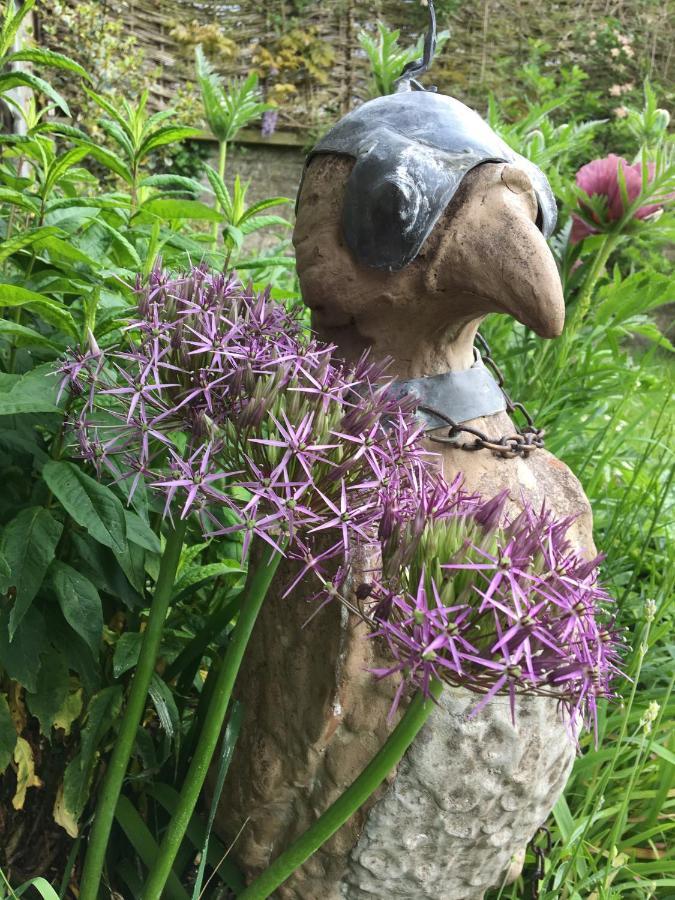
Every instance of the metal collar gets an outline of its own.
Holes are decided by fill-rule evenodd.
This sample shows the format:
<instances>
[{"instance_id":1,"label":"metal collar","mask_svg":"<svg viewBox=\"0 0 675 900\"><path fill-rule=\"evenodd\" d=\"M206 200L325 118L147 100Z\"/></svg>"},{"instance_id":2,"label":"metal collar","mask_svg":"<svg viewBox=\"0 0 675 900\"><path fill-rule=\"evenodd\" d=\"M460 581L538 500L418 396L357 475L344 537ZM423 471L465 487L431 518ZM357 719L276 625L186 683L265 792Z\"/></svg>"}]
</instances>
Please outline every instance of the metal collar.
<instances>
[{"instance_id":1,"label":"metal collar","mask_svg":"<svg viewBox=\"0 0 675 900\"><path fill-rule=\"evenodd\" d=\"M447 426L449 420L457 424L478 418L493 415L507 410L506 399L502 390L483 363L476 350L476 361L470 369L462 371L450 371L439 375L394 382L392 386L399 398L411 396L417 401L419 418L425 421L428 431ZM441 413L444 418L439 418L434 412Z\"/></svg>"}]
</instances>

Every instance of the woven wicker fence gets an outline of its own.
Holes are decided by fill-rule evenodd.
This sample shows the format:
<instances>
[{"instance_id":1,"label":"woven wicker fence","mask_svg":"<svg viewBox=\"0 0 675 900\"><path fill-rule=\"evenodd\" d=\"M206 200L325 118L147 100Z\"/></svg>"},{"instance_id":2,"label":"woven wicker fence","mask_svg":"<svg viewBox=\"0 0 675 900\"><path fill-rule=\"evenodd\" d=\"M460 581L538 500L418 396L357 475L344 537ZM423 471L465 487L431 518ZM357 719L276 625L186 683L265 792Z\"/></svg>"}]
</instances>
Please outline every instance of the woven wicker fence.
<instances>
[{"instance_id":1,"label":"woven wicker fence","mask_svg":"<svg viewBox=\"0 0 675 900\"><path fill-rule=\"evenodd\" d=\"M238 0L101 0L101 12L124 20L126 30L134 35L143 49L148 70L160 72L152 87L154 105L170 104L192 78L192 52L177 35L180 24L196 33L202 26L215 26L232 44L235 52L211 59L225 75L241 74L258 65L262 48L277 52L284 36L306 37L308 47L294 51L298 68L281 75L292 84L294 91L282 105L280 127L287 134L306 135L319 129L369 94L367 61L357 39L361 27L372 28L379 17L401 29L404 40L410 41L424 29L426 12L418 0ZM578 60L578 27L614 15L639 44L638 51L654 76L667 85L675 29L666 4L650 0L560 0L480 0L466 4L458 0L437 0L440 28L449 28L452 34L428 79L438 84L440 89L482 108L488 91L507 92L509 72L527 59L530 39L547 41L561 67ZM304 51L308 58L322 47L329 60L317 78L302 65ZM68 34L58 34L55 43L68 48ZM42 16L49 15L49 0L42 0ZM262 82L268 88L277 75Z\"/></svg>"}]
</instances>

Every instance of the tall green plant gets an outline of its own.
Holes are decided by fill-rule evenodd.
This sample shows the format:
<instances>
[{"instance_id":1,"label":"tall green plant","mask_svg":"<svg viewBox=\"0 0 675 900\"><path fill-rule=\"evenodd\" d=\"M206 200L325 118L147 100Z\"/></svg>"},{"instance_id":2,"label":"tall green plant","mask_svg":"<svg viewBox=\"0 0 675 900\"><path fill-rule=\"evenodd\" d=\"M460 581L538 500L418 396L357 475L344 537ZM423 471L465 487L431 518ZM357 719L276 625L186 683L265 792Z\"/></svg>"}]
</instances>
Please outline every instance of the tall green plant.
<instances>
[{"instance_id":1,"label":"tall green plant","mask_svg":"<svg viewBox=\"0 0 675 900\"><path fill-rule=\"evenodd\" d=\"M225 175L228 144L234 140L240 130L260 118L264 112L273 108L271 104L263 102L257 74L251 73L243 80L231 80L227 83L214 69L205 56L200 44L195 49L196 73L201 92L205 116L210 130L218 142L219 152L217 175L222 183ZM218 226L214 224L212 245L215 249L218 235Z\"/></svg>"}]
</instances>

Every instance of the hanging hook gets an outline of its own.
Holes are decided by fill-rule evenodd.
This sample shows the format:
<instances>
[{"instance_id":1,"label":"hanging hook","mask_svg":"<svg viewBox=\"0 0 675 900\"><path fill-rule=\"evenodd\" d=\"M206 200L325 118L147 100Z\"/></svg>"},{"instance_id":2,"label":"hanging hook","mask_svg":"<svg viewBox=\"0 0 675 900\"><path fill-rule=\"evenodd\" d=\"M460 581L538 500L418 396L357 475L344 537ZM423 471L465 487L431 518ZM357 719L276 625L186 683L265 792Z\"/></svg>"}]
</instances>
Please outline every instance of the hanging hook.
<instances>
[{"instance_id":1,"label":"hanging hook","mask_svg":"<svg viewBox=\"0 0 675 900\"><path fill-rule=\"evenodd\" d=\"M427 0L428 14L428 27L424 43L423 58L412 61L406 65L401 75L395 82L397 92L401 91L420 90L436 91L436 87L426 88L417 81L417 76L421 75L429 69L433 61L436 47L437 33L436 17L433 0Z\"/></svg>"}]
</instances>

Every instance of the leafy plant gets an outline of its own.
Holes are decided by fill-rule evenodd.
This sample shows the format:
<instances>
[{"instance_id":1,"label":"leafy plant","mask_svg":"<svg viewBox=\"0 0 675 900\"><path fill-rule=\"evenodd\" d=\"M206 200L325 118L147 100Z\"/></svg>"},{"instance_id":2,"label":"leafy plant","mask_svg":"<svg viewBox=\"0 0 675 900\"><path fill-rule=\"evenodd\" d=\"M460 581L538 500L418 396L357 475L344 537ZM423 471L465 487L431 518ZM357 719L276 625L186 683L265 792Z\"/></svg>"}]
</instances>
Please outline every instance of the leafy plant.
<instances>
[{"instance_id":1,"label":"leafy plant","mask_svg":"<svg viewBox=\"0 0 675 900\"><path fill-rule=\"evenodd\" d=\"M366 30L361 30L358 36L359 43L368 56L371 69L371 96L375 97L393 93L395 89L395 82L402 74L406 66L423 55L424 35L420 36L416 43L404 48L399 45L400 31L388 27L385 23L378 21L376 26L377 30L377 38L372 37ZM449 37L449 31L441 31L437 37L437 51L439 54Z\"/></svg>"}]
</instances>

